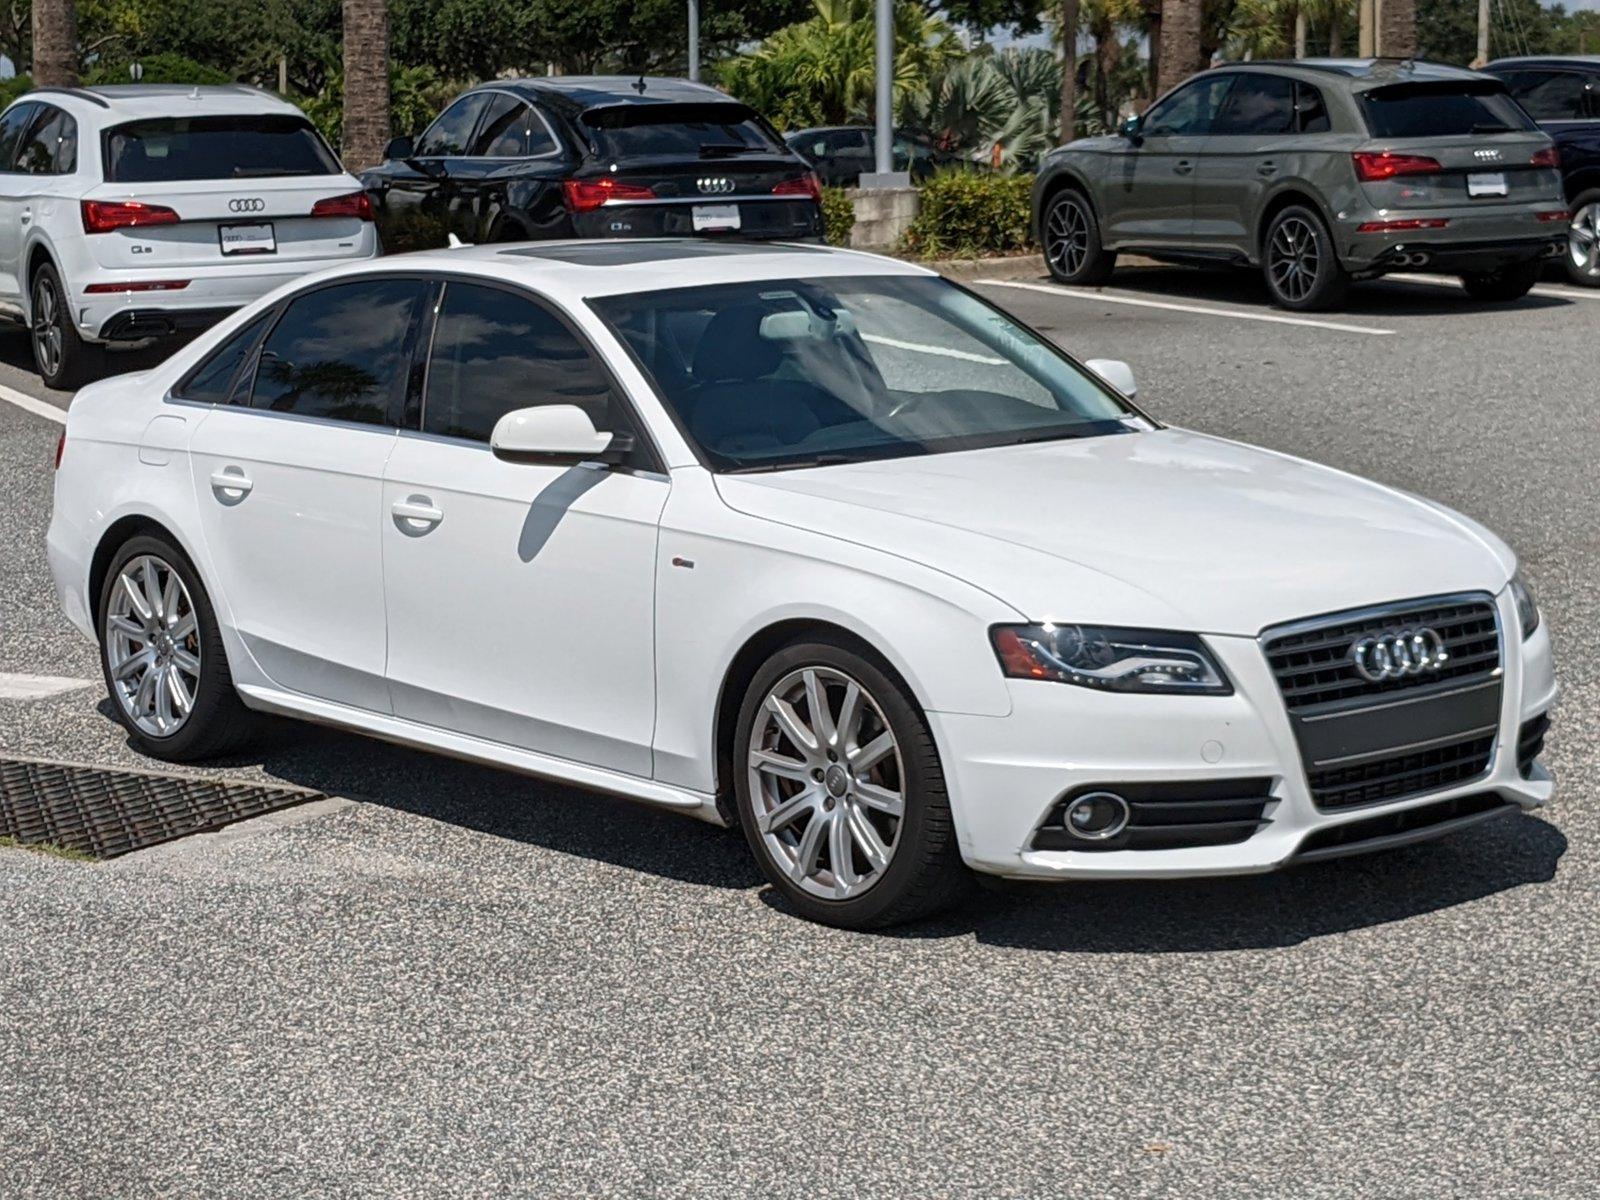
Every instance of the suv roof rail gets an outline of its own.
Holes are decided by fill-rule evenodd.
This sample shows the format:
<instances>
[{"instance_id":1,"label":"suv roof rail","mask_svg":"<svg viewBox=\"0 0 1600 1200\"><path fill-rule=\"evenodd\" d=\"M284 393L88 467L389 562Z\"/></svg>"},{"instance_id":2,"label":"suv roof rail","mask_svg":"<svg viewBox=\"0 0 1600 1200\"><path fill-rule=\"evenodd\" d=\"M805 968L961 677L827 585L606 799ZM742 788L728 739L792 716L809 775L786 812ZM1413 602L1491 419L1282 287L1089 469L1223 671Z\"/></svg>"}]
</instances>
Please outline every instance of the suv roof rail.
<instances>
[{"instance_id":1,"label":"suv roof rail","mask_svg":"<svg viewBox=\"0 0 1600 1200\"><path fill-rule=\"evenodd\" d=\"M44 86L33 88L22 95L30 95L40 93L46 93L70 95L108 109L111 107L109 102L103 97L85 88L65 86Z\"/></svg>"}]
</instances>

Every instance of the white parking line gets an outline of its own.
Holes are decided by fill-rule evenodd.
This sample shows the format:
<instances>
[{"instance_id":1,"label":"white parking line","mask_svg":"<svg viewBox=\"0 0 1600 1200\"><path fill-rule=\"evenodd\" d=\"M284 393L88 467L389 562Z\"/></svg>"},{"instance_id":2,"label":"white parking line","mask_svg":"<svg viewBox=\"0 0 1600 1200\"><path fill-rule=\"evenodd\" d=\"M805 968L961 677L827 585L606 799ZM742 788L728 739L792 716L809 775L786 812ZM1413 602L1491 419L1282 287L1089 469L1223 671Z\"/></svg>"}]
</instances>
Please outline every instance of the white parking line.
<instances>
[{"instance_id":1,"label":"white parking line","mask_svg":"<svg viewBox=\"0 0 1600 1200\"><path fill-rule=\"evenodd\" d=\"M1536 284L1531 294L1552 296L1567 299L1600 300L1600 289L1590 290L1562 285ZM1433 286L1447 286L1459 289L1464 285L1459 278L1451 276L1406 273L1385 277L1385 282L1396 283L1415 283Z\"/></svg>"},{"instance_id":2,"label":"white parking line","mask_svg":"<svg viewBox=\"0 0 1600 1200\"><path fill-rule=\"evenodd\" d=\"M870 334L862 334L863 341L884 345L893 348L945 357L987 365L1003 365L1005 360L997 357L987 356L967 351L902 340L884 335Z\"/></svg>"},{"instance_id":3,"label":"white parking line","mask_svg":"<svg viewBox=\"0 0 1600 1200\"><path fill-rule=\"evenodd\" d=\"M1111 293L1103 290L1078 290L1055 285L1009 280L992 279L973 281L980 284L1025 289L1068 298L1094 302L1104 302L1233 319L1308 327L1338 332L1377 336L1393 335L1394 330L1314 319L1154 300Z\"/></svg>"},{"instance_id":4,"label":"white parking line","mask_svg":"<svg viewBox=\"0 0 1600 1200\"><path fill-rule=\"evenodd\" d=\"M0 399L29 412L64 425L67 418L66 411L47 402L28 395L0 383Z\"/></svg>"},{"instance_id":5,"label":"white parking line","mask_svg":"<svg viewBox=\"0 0 1600 1200\"><path fill-rule=\"evenodd\" d=\"M91 686L95 681L64 677L7 673L0 672L0 700L25 700L40 699Z\"/></svg>"}]
</instances>

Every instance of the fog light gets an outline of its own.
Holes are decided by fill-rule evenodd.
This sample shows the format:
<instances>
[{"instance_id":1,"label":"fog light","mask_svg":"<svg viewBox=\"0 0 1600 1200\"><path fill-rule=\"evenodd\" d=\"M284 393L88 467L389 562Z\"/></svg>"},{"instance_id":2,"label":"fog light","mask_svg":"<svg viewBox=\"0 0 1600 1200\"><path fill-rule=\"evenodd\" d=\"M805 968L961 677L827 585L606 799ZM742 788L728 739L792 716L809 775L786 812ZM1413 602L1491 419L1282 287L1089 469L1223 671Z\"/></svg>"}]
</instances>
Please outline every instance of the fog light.
<instances>
[{"instance_id":1,"label":"fog light","mask_svg":"<svg viewBox=\"0 0 1600 1200\"><path fill-rule=\"evenodd\" d=\"M1127 802L1121 796L1108 792L1090 792L1077 797L1067 805L1062 822L1067 831L1078 838L1095 841L1108 839L1122 832L1128 824L1130 812Z\"/></svg>"}]
</instances>

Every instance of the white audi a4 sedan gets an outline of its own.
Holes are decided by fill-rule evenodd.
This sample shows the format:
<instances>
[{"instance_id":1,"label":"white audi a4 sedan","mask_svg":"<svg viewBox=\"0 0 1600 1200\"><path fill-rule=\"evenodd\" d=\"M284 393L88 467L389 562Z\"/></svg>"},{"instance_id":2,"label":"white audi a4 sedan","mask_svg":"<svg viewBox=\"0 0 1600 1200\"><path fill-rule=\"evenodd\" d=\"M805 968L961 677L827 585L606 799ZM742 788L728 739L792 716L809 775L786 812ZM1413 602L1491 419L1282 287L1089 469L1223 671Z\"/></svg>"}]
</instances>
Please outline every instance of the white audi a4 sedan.
<instances>
[{"instance_id":1,"label":"white audi a4 sedan","mask_svg":"<svg viewBox=\"0 0 1600 1200\"><path fill-rule=\"evenodd\" d=\"M287 714L738 824L768 879L807 917L862 928L920 917L960 896L972 873L1062 881L1248 873L1425 839L1547 801L1554 781L1538 758L1556 688L1548 634L1508 546L1471 520L1437 504L1295 458L1167 426L1134 406L1131 373L1120 363L1081 364L980 297L913 265L821 247L665 241L594 242L460 248L340 267L278 289L153 370L88 386L72 402L59 459L48 552L62 605L100 649L112 706L138 749L164 760L197 760L236 748L256 711Z\"/></svg>"}]
</instances>

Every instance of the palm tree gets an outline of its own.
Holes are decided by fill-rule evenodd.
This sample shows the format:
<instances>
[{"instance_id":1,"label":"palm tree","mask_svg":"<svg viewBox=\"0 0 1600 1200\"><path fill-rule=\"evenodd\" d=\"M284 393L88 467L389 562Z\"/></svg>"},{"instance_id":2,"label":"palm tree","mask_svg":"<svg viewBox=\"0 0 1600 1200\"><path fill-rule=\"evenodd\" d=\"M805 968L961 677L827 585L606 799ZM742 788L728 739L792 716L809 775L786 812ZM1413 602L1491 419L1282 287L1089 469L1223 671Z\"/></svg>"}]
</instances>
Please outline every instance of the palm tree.
<instances>
[{"instance_id":1,"label":"palm tree","mask_svg":"<svg viewBox=\"0 0 1600 1200\"><path fill-rule=\"evenodd\" d=\"M1382 56L1409 58L1416 53L1417 45L1415 0L1384 0L1381 9L1381 22L1378 32L1378 51Z\"/></svg>"},{"instance_id":2,"label":"palm tree","mask_svg":"<svg viewBox=\"0 0 1600 1200\"><path fill-rule=\"evenodd\" d=\"M344 117L341 152L347 168L358 171L382 162L390 131L389 30L387 0L343 0Z\"/></svg>"},{"instance_id":3,"label":"palm tree","mask_svg":"<svg viewBox=\"0 0 1600 1200\"><path fill-rule=\"evenodd\" d=\"M1160 54L1158 69L1158 92L1165 92L1202 68L1202 0L1162 0Z\"/></svg>"},{"instance_id":4,"label":"palm tree","mask_svg":"<svg viewBox=\"0 0 1600 1200\"><path fill-rule=\"evenodd\" d=\"M74 86L78 83L77 66L78 62L75 0L34 0L32 10L33 52L33 81L36 86Z\"/></svg>"},{"instance_id":5,"label":"palm tree","mask_svg":"<svg viewBox=\"0 0 1600 1200\"><path fill-rule=\"evenodd\" d=\"M1059 105L1060 137L1063 142L1071 142L1075 136L1076 114L1076 70L1080 7L1079 0L1060 0L1058 13L1062 46L1062 64Z\"/></svg>"}]
</instances>

